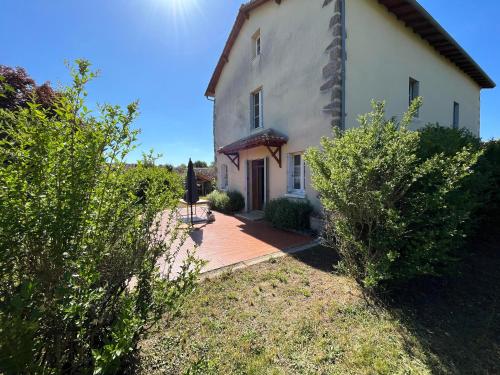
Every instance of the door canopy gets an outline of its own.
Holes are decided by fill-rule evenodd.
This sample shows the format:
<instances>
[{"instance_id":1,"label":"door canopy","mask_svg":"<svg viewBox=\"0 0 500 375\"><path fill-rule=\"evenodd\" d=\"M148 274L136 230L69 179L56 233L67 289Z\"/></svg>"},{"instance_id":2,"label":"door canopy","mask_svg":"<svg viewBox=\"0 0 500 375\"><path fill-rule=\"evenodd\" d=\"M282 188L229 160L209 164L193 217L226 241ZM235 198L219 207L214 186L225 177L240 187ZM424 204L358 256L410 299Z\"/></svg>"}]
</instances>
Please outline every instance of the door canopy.
<instances>
[{"instance_id":1,"label":"door canopy","mask_svg":"<svg viewBox=\"0 0 500 375\"><path fill-rule=\"evenodd\" d=\"M223 147L218 150L218 153L226 155L235 166L240 170L240 151L261 147L266 147L269 151L271 155L276 161L281 169L282 165L282 156L281 147L288 142L288 137L279 133L272 129L265 129L267 130L254 134Z\"/></svg>"}]
</instances>

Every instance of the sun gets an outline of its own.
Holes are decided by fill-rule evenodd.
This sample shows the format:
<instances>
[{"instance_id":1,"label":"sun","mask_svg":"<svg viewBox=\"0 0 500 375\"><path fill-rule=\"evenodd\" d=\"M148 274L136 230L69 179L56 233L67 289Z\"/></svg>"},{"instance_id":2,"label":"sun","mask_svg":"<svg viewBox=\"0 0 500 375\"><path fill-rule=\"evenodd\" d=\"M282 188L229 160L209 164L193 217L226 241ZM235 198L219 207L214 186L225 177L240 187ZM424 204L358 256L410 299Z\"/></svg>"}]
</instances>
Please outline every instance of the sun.
<instances>
[{"instance_id":1,"label":"sun","mask_svg":"<svg viewBox=\"0 0 500 375\"><path fill-rule=\"evenodd\" d=\"M185 46L183 39L187 35L191 35L196 31L196 27L201 19L205 18L204 10L209 3L215 0L139 0L145 2L145 11L152 20L151 24L143 27L153 27L155 33L162 36L162 41L172 46L172 43L184 48Z\"/></svg>"},{"instance_id":2,"label":"sun","mask_svg":"<svg viewBox=\"0 0 500 375\"><path fill-rule=\"evenodd\" d=\"M174 15L183 17L187 15L198 7L197 0L163 0L166 1L168 7L172 13Z\"/></svg>"},{"instance_id":3,"label":"sun","mask_svg":"<svg viewBox=\"0 0 500 375\"><path fill-rule=\"evenodd\" d=\"M184 29L188 29L190 23L197 14L201 13L200 1L204 0L153 0L156 4L162 6L168 14L168 20L174 27L176 32L180 32Z\"/></svg>"}]
</instances>

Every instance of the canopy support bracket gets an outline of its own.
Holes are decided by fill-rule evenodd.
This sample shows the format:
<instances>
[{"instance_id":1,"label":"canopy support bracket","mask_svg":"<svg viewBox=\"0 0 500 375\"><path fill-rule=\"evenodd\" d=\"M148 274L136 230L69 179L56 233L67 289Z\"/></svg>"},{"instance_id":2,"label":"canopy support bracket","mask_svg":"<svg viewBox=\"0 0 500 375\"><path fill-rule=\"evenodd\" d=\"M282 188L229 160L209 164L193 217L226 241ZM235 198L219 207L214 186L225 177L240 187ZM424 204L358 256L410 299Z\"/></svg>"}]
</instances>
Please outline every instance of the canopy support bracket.
<instances>
[{"instance_id":1,"label":"canopy support bracket","mask_svg":"<svg viewBox=\"0 0 500 375\"><path fill-rule=\"evenodd\" d=\"M274 151L271 146L266 146L269 151L270 152L272 157L275 159L281 169L282 166L282 153L281 146L278 146L274 148Z\"/></svg>"},{"instance_id":2,"label":"canopy support bracket","mask_svg":"<svg viewBox=\"0 0 500 375\"><path fill-rule=\"evenodd\" d=\"M233 165L235 165L237 168L239 172L240 169L240 157L239 152L234 152L236 153L225 153L225 155L229 158Z\"/></svg>"}]
</instances>

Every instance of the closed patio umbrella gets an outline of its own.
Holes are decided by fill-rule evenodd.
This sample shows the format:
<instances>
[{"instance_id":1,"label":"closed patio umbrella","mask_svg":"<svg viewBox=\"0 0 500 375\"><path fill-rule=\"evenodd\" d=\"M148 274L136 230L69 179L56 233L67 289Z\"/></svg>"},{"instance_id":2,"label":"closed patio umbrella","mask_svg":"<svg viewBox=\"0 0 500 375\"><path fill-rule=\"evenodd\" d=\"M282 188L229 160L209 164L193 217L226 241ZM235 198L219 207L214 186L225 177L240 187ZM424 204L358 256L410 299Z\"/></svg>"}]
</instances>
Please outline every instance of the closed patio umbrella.
<instances>
[{"instance_id":1,"label":"closed patio umbrella","mask_svg":"<svg viewBox=\"0 0 500 375\"><path fill-rule=\"evenodd\" d=\"M193 205L197 203L199 199L197 187L196 177L192 161L190 158L188 165L186 180L185 184L186 191L185 196L185 200L190 207L191 217L191 224L193 224Z\"/></svg>"}]
</instances>

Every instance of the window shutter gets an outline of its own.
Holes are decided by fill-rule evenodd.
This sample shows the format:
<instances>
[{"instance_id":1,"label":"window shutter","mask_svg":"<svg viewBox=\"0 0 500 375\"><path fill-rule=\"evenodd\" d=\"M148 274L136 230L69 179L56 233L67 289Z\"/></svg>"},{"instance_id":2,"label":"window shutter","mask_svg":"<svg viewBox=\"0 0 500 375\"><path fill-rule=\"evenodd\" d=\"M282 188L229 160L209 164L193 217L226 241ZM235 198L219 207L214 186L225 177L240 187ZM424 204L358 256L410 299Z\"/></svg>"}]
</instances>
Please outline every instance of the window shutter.
<instances>
[{"instance_id":1,"label":"window shutter","mask_svg":"<svg viewBox=\"0 0 500 375\"><path fill-rule=\"evenodd\" d=\"M254 100L254 95L252 92L250 95L249 101L250 99L249 108L249 119L250 129L253 130L254 128L254 108L253 104Z\"/></svg>"},{"instance_id":2,"label":"window shutter","mask_svg":"<svg viewBox=\"0 0 500 375\"><path fill-rule=\"evenodd\" d=\"M264 125L264 116L263 97L263 89L260 90L259 101L259 112L260 110L259 116L260 114L259 123L260 127L263 127Z\"/></svg>"},{"instance_id":3,"label":"window shutter","mask_svg":"<svg viewBox=\"0 0 500 375\"><path fill-rule=\"evenodd\" d=\"M247 187L246 196L246 211L250 211L251 207L250 208L251 196L251 162L247 160L246 163L247 179L246 183Z\"/></svg>"},{"instance_id":4,"label":"window shutter","mask_svg":"<svg viewBox=\"0 0 500 375\"><path fill-rule=\"evenodd\" d=\"M306 181L305 158L303 153L301 156L301 163L302 183L302 191L305 192L306 188Z\"/></svg>"},{"instance_id":5,"label":"window shutter","mask_svg":"<svg viewBox=\"0 0 500 375\"><path fill-rule=\"evenodd\" d=\"M221 183L220 185L221 189L227 189L229 184L228 177L228 167L226 164L222 164L221 169Z\"/></svg>"},{"instance_id":6,"label":"window shutter","mask_svg":"<svg viewBox=\"0 0 500 375\"><path fill-rule=\"evenodd\" d=\"M290 154L288 154L287 157L287 166L288 164L287 171L287 192L291 192L293 189L293 156Z\"/></svg>"},{"instance_id":7,"label":"window shutter","mask_svg":"<svg viewBox=\"0 0 500 375\"><path fill-rule=\"evenodd\" d=\"M265 204L267 204L268 203L270 199L269 194L270 194L269 179L269 174L270 176L269 169L270 164L269 161L269 157L267 157L264 159L265 163Z\"/></svg>"},{"instance_id":8,"label":"window shutter","mask_svg":"<svg viewBox=\"0 0 500 375\"><path fill-rule=\"evenodd\" d=\"M228 171L228 167L226 164L225 169L225 185L227 189L229 186L229 178Z\"/></svg>"}]
</instances>

